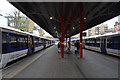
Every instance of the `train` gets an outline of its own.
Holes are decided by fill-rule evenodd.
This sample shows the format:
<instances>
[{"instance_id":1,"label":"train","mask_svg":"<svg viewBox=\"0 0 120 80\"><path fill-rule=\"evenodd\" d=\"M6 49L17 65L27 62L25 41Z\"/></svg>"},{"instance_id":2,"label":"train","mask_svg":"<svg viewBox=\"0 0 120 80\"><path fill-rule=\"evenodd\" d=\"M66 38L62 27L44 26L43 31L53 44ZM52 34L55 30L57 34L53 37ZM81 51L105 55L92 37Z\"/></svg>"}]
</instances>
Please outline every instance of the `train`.
<instances>
[{"instance_id":1,"label":"train","mask_svg":"<svg viewBox=\"0 0 120 80\"><path fill-rule=\"evenodd\" d=\"M103 54L107 54L112 55L119 57L120 57L120 32L109 32L111 33L107 33L102 35L97 35L83 38L83 48L95 51L99 52ZM75 42L75 41L76 40L72 41Z\"/></svg>"},{"instance_id":2,"label":"train","mask_svg":"<svg viewBox=\"0 0 120 80\"><path fill-rule=\"evenodd\" d=\"M42 49L44 49L55 44L55 41L53 40L38 36L35 35L31 33L26 32L16 29L9 27L2 26L2 28L0 25L0 53L1 51L0 56L0 68L4 68L8 63L18 59L25 56L28 56L35 53L36 52Z\"/></svg>"}]
</instances>

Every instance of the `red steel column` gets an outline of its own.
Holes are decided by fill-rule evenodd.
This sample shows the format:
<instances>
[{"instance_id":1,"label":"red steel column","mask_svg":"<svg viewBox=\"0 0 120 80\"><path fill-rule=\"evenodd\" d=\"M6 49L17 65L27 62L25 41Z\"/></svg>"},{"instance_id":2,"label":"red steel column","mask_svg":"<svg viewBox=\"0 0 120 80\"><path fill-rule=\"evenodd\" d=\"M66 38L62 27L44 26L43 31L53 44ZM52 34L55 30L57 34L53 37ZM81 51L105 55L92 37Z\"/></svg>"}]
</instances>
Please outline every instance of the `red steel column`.
<instances>
[{"instance_id":1,"label":"red steel column","mask_svg":"<svg viewBox=\"0 0 120 80\"><path fill-rule=\"evenodd\" d=\"M61 27L61 58L64 58L64 18L62 17L60 17Z\"/></svg>"},{"instance_id":2,"label":"red steel column","mask_svg":"<svg viewBox=\"0 0 120 80\"><path fill-rule=\"evenodd\" d=\"M82 29L83 25L82 27L83 23L83 19L81 17L80 20L80 58L83 58L83 54L82 47Z\"/></svg>"},{"instance_id":3,"label":"red steel column","mask_svg":"<svg viewBox=\"0 0 120 80\"><path fill-rule=\"evenodd\" d=\"M83 54L82 45L82 30L84 22L83 11L83 6L81 2L80 5L80 14L81 12L80 21L80 58L83 58Z\"/></svg>"}]
</instances>

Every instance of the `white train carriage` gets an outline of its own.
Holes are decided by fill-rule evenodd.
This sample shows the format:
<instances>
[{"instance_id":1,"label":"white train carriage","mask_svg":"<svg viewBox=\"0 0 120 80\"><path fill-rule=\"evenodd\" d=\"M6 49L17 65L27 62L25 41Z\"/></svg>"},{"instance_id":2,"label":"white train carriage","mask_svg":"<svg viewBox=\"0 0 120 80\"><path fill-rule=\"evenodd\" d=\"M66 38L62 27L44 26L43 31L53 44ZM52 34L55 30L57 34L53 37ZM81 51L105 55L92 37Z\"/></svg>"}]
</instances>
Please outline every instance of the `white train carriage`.
<instances>
[{"instance_id":1,"label":"white train carriage","mask_svg":"<svg viewBox=\"0 0 120 80\"><path fill-rule=\"evenodd\" d=\"M44 48L44 38L43 38L39 36L34 36L34 52L36 52Z\"/></svg>"},{"instance_id":2,"label":"white train carriage","mask_svg":"<svg viewBox=\"0 0 120 80\"><path fill-rule=\"evenodd\" d=\"M33 54L33 53L45 48L50 46L51 44L51 42L52 40L38 36L35 35L27 32L20 31L20 30L9 27L5 27L1 26L3 27L0 26L0 53L1 51L0 56L0 68L5 67L7 64L8 63L12 61L22 57L25 56L32 54Z\"/></svg>"},{"instance_id":3,"label":"white train carriage","mask_svg":"<svg viewBox=\"0 0 120 80\"><path fill-rule=\"evenodd\" d=\"M109 54L113 55L118 56L120 57L120 32L110 32L112 33L107 33L103 35L97 35L83 38L83 46L84 48L96 51L101 52L103 54ZM72 41L74 44L76 40L80 40L79 39L76 39L72 40Z\"/></svg>"},{"instance_id":4,"label":"white train carriage","mask_svg":"<svg viewBox=\"0 0 120 80\"><path fill-rule=\"evenodd\" d=\"M2 45L1 46L2 50L1 57L0 68L6 66L7 63L11 61L15 60L19 58L27 55L28 51L28 43L27 42L29 33L18 30L10 27L0 27L2 40L1 41Z\"/></svg>"},{"instance_id":5,"label":"white train carriage","mask_svg":"<svg viewBox=\"0 0 120 80\"><path fill-rule=\"evenodd\" d=\"M100 52L104 54L109 54L113 55L120 56L120 33L118 32L111 33L113 32L109 33L107 33L103 35L99 35L88 37L85 38L85 48L96 51Z\"/></svg>"}]
</instances>

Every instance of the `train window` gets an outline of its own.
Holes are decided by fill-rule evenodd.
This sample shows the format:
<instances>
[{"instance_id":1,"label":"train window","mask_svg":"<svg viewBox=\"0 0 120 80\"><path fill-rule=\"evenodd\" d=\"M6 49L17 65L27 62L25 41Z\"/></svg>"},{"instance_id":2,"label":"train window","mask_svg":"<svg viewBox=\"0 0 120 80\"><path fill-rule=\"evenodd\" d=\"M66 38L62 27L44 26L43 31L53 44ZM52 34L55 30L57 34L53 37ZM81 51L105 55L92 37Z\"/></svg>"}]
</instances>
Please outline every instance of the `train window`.
<instances>
[{"instance_id":1,"label":"train window","mask_svg":"<svg viewBox=\"0 0 120 80\"><path fill-rule=\"evenodd\" d=\"M25 42L24 45L25 43L25 48L29 47L28 46L28 38L26 37L24 38Z\"/></svg>"},{"instance_id":2,"label":"train window","mask_svg":"<svg viewBox=\"0 0 120 80\"><path fill-rule=\"evenodd\" d=\"M44 39L44 47L47 43L46 42L46 39Z\"/></svg>"},{"instance_id":3,"label":"train window","mask_svg":"<svg viewBox=\"0 0 120 80\"><path fill-rule=\"evenodd\" d=\"M101 47L106 47L106 38L102 37L101 38Z\"/></svg>"},{"instance_id":4,"label":"train window","mask_svg":"<svg viewBox=\"0 0 120 80\"><path fill-rule=\"evenodd\" d=\"M96 47L100 47L100 38L96 38Z\"/></svg>"},{"instance_id":5,"label":"train window","mask_svg":"<svg viewBox=\"0 0 120 80\"><path fill-rule=\"evenodd\" d=\"M35 38L34 43L36 48L37 47L39 46L39 38Z\"/></svg>"},{"instance_id":6,"label":"train window","mask_svg":"<svg viewBox=\"0 0 120 80\"><path fill-rule=\"evenodd\" d=\"M114 46L114 38L113 37L109 37L108 39L107 37L107 48L113 48Z\"/></svg>"},{"instance_id":7,"label":"train window","mask_svg":"<svg viewBox=\"0 0 120 80\"><path fill-rule=\"evenodd\" d=\"M27 48L27 37L20 37L19 40L21 47L22 48Z\"/></svg>"},{"instance_id":8,"label":"train window","mask_svg":"<svg viewBox=\"0 0 120 80\"><path fill-rule=\"evenodd\" d=\"M120 49L120 36L114 36L114 48L116 49Z\"/></svg>"},{"instance_id":9,"label":"train window","mask_svg":"<svg viewBox=\"0 0 120 80\"><path fill-rule=\"evenodd\" d=\"M8 52L7 47L8 47L7 44L7 34L6 33L2 33L2 53L7 53Z\"/></svg>"},{"instance_id":10,"label":"train window","mask_svg":"<svg viewBox=\"0 0 120 80\"><path fill-rule=\"evenodd\" d=\"M30 44L30 37L28 37L28 44Z\"/></svg>"},{"instance_id":11,"label":"train window","mask_svg":"<svg viewBox=\"0 0 120 80\"><path fill-rule=\"evenodd\" d=\"M44 39L41 39L41 45L45 45L45 43Z\"/></svg>"},{"instance_id":12,"label":"train window","mask_svg":"<svg viewBox=\"0 0 120 80\"><path fill-rule=\"evenodd\" d=\"M85 41L85 45L89 45L89 39L86 39Z\"/></svg>"},{"instance_id":13,"label":"train window","mask_svg":"<svg viewBox=\"0 0 120 80\"><path fill-rule=\"evenodd\" d=\"M22 48L24 48L24 38L20 37L19 40L21 47Z\"/></svg>"},{"instance_id":14,"label":"train window","mask_svg":"<svg viewBox=\"0 0 120 80\"><path fill-rule=\"evenodd\" d=\"M95 39L93 38L90 39L90 44L88 45L92 46L95 46Z\"/></svg>"},{"instance_id":15,"label":"train window","mask_svg":"<svg viewBox=\"0 0 120 80\"><path fill-rule=\"evenodd\" d=\"M10 36L11 48L13 50L20 49L20 47L19 38L15 36Z\"/></svg>"},{"instance_id":16,"label":"train window","mask_svg":"<svg viewBox=\"0 0 120 80\"><path fill-rule=\"evenodd\" d=\"M37 38L37 48L39 45L39 38Z\"/></svg>"},{"instance_id":17,"label":"train window","mask_svg":"<svg viewBox=\"0 0 120 80\"><path fill-rule=\"evenodd\" d=\"M48 45L50 43L48 40Z\"/></svg>"},{"instance_id":18,"label":"train window","mask_svg":"<svg viewBox=\"0 0 120 80\"><path fill-rule=\"evenodd\" d=\"M49 43L49 41L47 41L47 46Z\"/></svg>"},{"instance_id":19,"label":"train window","mask_svg":"<svg viewBox=\"0 0 120 80\"><path fill-rule=\"evenodd\" d=\"M39 39L39 46L43 45L42 44L42 39Z\"/></svg>"}]
</instances>

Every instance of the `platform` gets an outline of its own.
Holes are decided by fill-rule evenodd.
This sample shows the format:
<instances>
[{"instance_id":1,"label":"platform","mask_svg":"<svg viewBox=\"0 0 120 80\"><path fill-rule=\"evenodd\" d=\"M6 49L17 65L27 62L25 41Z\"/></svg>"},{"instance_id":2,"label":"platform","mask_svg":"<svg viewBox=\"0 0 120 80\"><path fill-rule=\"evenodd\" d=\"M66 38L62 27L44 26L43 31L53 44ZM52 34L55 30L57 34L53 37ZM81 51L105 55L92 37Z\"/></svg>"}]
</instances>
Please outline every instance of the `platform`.
<instances>
[{"instance_id":1,"label":"platform","mask_svg":"<svg viewBox=\"0 0 120 80\"><path fill-rule=\"evenodd\" d=\"M55 45L45 50L38 52L35 54L29 57L28 57L22 61L21 61L15 65L4 70L3 71L3 78L118 78L119 73L118 72L118 64L119 62L117 58L115 57L110 56L101 54L99 53L83 49L84 57L83 59L78 59L76 55L74 53L75 48L73 46L71 49L71 53L69 54L65 54L65 58L63 59L60 58L60 54L58 54L57 49L57 45Z\"/></svg>"}]
</instances>

